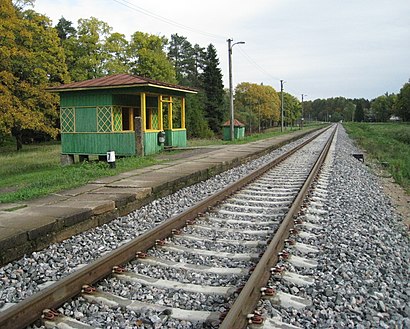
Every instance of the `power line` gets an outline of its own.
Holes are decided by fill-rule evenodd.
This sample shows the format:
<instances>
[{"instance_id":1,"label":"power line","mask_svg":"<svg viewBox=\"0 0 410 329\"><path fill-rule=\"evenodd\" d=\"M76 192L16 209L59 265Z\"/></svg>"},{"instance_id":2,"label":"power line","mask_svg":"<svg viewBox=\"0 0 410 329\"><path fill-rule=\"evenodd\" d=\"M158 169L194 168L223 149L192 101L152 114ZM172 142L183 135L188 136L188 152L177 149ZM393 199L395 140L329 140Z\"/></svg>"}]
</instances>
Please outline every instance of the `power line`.
<instances>
[{"instance_id":1,"label":"power line","mask_svg":"<svg viewBox=\"0 0 410 329\"><path fill-rule=\"evenodd\" d=\"M275 80L280 81L281 79L272 75L268 72L253 59L240 47L239 48L239 49L242 54L250 63L254 65L263 73L268 76L272 79Z\"/></svg>"},{"instance_id":2,"label":"power line","mask_svg":"<svg viewBox=\"0 0 410 329\"><path fill-rule=\"evenodd\" d=\"M226 37L220 35L214 34L194 28L184 25L174 21L167 18L154 13L134 4L126 0L112 0L115 2L135 11L143 14L144 15L151 17L157 20L161 21L170 25L178 27L188 31L194 32L205 36L217 39L226 39Z\"/></svg>"}]
</instances>

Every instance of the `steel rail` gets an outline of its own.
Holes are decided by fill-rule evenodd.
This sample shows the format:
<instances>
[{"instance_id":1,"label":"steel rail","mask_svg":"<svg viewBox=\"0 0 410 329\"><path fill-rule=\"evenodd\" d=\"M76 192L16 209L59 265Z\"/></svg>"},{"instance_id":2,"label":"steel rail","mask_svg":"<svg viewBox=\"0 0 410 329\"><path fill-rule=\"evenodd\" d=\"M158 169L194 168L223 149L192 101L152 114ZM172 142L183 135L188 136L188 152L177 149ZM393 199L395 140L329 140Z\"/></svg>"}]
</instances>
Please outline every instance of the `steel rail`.
<instances>
[{"instance_id":1,"label":"steel rail","mask_svg":"<svg viewBox=\"0 0 410 329\"><path fill-rule=\"evenodd\" d=\"M289 231L293 226L293 217L297 214L310 187L313 181L316 177L327 155L335 134L336 129L334 129L326 144L311 170L307 179L296 197L284 219L272 239L254 270L221 324L219 329L236 329L245 328L248 323L247 315L253 313L257 304L261 297L260 289L266 285L271 275L270 270L278 262L278 253L283 250L285 240L289 235Z\"/></svg>"},{"instance_id":2,"label":"steel rail","mask_svg":"<svg viewBox=\"0 0 410 329\"><path fill-rule=\"evenodd\" d=\"M128 262L135 258L136 252L140 251L144 251L154 246L156 241L164 239L172 234L172 230L181 228L185 226L187 221L195 219L197 216L238 190L278 164L315 139L329 128L325 128L304 142L260 168L255 170L248 175L237 181L211 196L203 200L180 214L170 218L152 229L144 233L127 243L63 278L57 282L0 313L0 328L16 329L23 328L33 323L40 318L44 309L54 308L58 308L66 301L80 293L83 285L91 285L96 282L111 274L114 266L120 265Z\"/></svg>"}]
</instances>

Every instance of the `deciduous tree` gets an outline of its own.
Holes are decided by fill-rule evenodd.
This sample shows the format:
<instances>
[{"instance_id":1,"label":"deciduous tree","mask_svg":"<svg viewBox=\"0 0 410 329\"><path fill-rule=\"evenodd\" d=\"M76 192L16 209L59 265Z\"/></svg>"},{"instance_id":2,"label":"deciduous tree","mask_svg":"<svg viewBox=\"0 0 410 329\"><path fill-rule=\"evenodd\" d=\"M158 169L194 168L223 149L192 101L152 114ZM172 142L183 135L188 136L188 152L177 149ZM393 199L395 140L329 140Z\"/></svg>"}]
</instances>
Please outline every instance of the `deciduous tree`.
<instances>
[{"instance_id":1,"label":"deciduous tree","mask_svg":"<svg viewBox=\"0 0 410 329\"><path fill-rule=\"evenodd\" d=\"M103 72L108 75L122 73L129 73L130 69L129 61L127 55L128 42L123 34L115 32L107 37L103 46L103 50L106 54L106 57L103 63Z\"/></svg>"},{"instance_id":2,"label":"deciduous tree","mask_svg":"<svg viewBox=\"0 0 410 329\"><path fill-rule=\"evenodd\" d=\"M146 77L161 81L172 83L177 83L175 71L165 52L165 48L167 44L166 38L148 34L149 33L135 32L131 37L128 50L128 56L132 73L137 75Z\"/></svg>"},{"instance_id":3,"label":"deciduous tree","mask_svg":"<svg viewBox=\"0 0 410 329\"><path fill-rule=\"evenodd\" d=\"M0 113L1 119L0 124L0 131L6 134L10 133L16 137L17 149L21 149L22 145L21 137L23 129L30 129L45 132L55 137L58 131L54 124L57 114L56 107L57 97L44 90L51 84L64 82L68 79L63 50L60 45L56 31L51 26L50 20L46 17L37 13L32 10L20 11L13 6L11 0L0 1Z\"/></svg>"},{"instance_id":4,"label":"deciduous tree","mask_svg":"<svg viewBox=\"0 0 410 329\"><path fill-rule=\"evenodd\" d=\"M250 132L257 128L257 129L268 126L272 126L272 123L278 121L280 117L279 106L280 108L280 102L278 94L273 87L252 83L244 82L237 85L235 89L235 108L241 120L246 123Z\"/></svg>"},{"instance_id":5,"label":"deciduous tree","mask_svg":"<svg viewBox=\"0 0 410 329\"><path fill-rule=\"evenodd\" d=\"M404 84L399 93L397 96L397 102L396 104L397 114L402 120L407 122L410 121L410 79L409 82Z\"/></svg>"}]
</instances>

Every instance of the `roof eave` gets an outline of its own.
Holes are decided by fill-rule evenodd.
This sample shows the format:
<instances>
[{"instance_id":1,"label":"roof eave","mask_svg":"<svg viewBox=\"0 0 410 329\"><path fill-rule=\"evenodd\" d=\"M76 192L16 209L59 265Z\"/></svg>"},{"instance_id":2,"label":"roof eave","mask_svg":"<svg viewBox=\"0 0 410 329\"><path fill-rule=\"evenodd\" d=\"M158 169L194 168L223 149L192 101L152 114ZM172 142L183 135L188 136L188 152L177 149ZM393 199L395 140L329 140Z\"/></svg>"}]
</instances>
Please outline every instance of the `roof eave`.
<instances>
[{"instance_id":1,"label":"roof eave","mask_svg":"<svg viewBox=\"0 0 410 329\"><path fill-rule=\"evenodd\" d=\"M154 87L154 88L170 90L187 93L196 94L199 92L191 89L183 89L175 87L154 85L156 84L145 83L147 84L136 84L112 86L94 86L88 87L58 88L52 88L54 87L47 88L48 91L57 93L60 92L81 91L90 90L95 90L114 89L122 88L145 87Z\"/></svg>"}]
</instances>

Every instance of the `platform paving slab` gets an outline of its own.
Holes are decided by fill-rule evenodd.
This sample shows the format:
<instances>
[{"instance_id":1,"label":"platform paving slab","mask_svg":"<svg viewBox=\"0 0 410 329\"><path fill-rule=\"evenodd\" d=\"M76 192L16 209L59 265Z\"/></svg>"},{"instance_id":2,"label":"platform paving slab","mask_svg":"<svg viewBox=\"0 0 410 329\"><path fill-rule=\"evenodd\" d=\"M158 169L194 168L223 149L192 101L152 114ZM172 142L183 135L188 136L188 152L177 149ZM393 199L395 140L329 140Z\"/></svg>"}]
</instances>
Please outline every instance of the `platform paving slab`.
<instances>
[{"instance_id":1,"label":"platform paving slab","mask_svg":"<svg viewBox=\"0 0 410 329\"><path fill-rule=\"evenodd\" d=\"M84 200L82 196L77 199L71 198L73 199L66 200L62 202L54 205L57 207L75 207L87 210L91 210L92 215L99 215L105 212L108 212L115 209L115 202L111 200Z\"/></svg>"},{"instance_id":2,"label":"platform paving slab","mask_svg":"<svg viewBox=\"0 0 410 329\"><path fill-rule=\"evenodd\" d=\"M58 192L60 193L56 193L53 195L63 196L67 196L71 197L83 194L94 190L100 188L100 184L95 184L89 183L89 184L76 188L64 191Z\"/></svg>"},{"instance_id":3,"label":"platform paving slab","mask_svg":"<svg viewBox=\"0 0 410 329\"><path fill-rule=\"evenodd\" d=\"M136 200L141 199L147 197L151 194L151 188L137 188L127 187L121 188L123 187L117 188L105 186L92 191L92 194L104 194L109 196L112 195L122 195L131 196L133 200Z\"/></svg>"}]
</instances>

